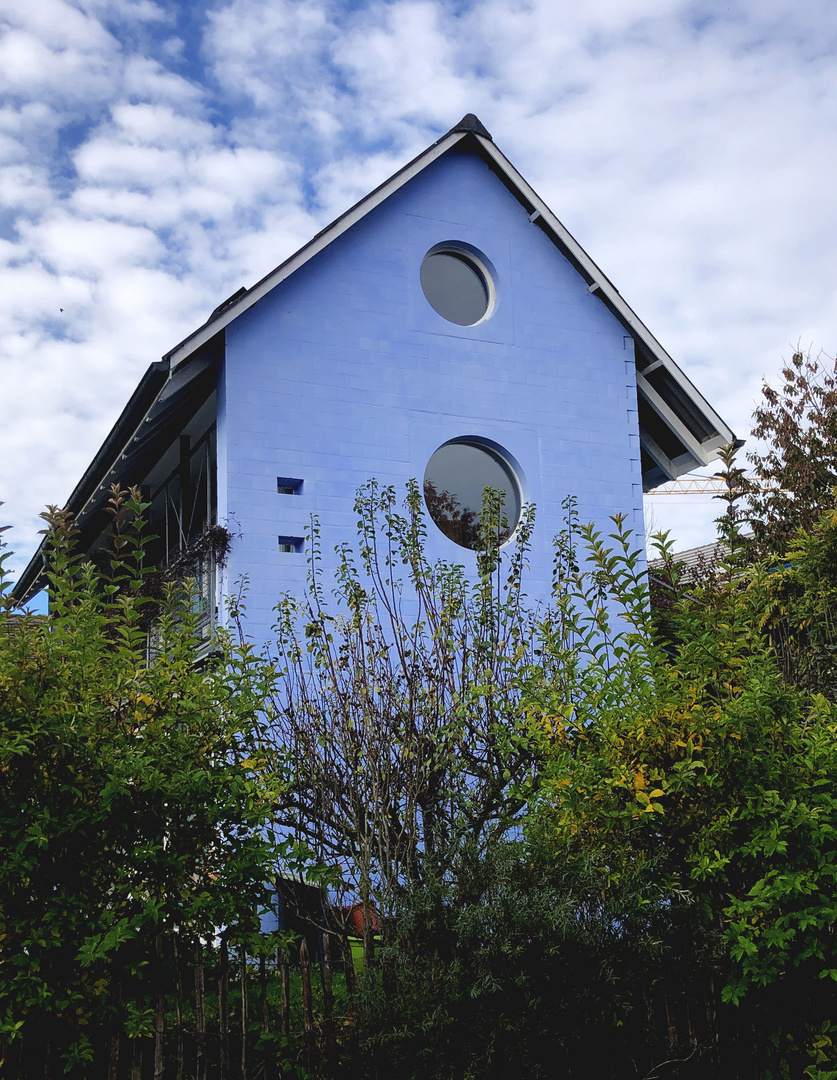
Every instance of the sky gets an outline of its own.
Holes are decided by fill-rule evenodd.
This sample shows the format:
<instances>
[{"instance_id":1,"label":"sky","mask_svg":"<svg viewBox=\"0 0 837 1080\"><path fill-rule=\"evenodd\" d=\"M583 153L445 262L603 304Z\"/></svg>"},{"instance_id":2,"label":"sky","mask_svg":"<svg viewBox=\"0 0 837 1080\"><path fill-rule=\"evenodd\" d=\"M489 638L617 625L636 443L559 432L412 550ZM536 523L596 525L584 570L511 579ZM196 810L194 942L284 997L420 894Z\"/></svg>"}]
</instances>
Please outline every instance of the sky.
<instances>
[{"instance_id":1,"label":"sky","mask_svg":"<svg viewBox=\"0 0 837 1080\"><path fill-rule=\"evenodd\" d=\"M737 434L746 438L761 385L797 347L833 355L837 346L837 197L837 6L830 0L572 0L351 0L235 0L181 3L141 0L0 0L0 501L0 524L11 524L12 570L20 570L34 551L43 506L64 503L147 367L193 330L232 292L259 279L339 214L471 111L477 114L500 146ZM710 540L717 505L704 496L664 496L650 500L656 527L669 527L681 548Z\"/></svg>"}]
</instances>

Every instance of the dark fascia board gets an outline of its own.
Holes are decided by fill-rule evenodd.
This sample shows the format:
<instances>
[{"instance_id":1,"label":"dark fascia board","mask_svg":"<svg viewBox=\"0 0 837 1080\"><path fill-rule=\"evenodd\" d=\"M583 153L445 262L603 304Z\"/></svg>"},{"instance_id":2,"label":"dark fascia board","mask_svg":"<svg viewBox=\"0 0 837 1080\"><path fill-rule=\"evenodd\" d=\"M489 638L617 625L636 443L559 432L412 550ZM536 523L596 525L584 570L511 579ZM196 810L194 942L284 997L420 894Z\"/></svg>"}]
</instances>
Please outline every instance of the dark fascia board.
<instances>
[{"instance_id":1,"label":"dark fascia board","mask_svg":"<svg viewBox=\"0 0 837 1080\"><path fill-rule=\"evenodd\" d=\"M66 503L66 508L71 511L77 523L82 523L101 500L101 488L120 461L129 457L138 432L142 431L147 420L151 420L165 401L174 373L168 360L161 360L150 365L113 427ZM45 544L44 539L13 588L13 595L21 602L25 602L43 587ZM189 365L197 377L204 373L207 364L193 363ZM205 356L207 349L193 354L192 360L196 361ZM211 367L214 357L205 357ZM190 386L195 380L189 375Z\"/></svg>"},{"instance_id":2,"label":"dark fascia board","mask_svg":"<svg viewBox=\"0 0 837 1080\"><path fill-rule=\"evenodd\" d=\"M663 366L713 430L708 438L698 441L680 420L667 402L655 400L654 405L662 404L662 415L688 447L693 459L692 469L707 464L716 457L718 448L736 439L732 430L698 391L597 265L499 149L476 116L468 114L461 122L319 233L293 255L249 289L241 290L217 309L206 323L167 354L165 358L175 367L187 360L194 351L306 263L434 161L454 148L476 150L521 203L532 222L542 229L587 282L589 290L604 303L638 345L654 367Z\"/></svg>"},{"instance_id":3,"label":"dark fascia board","mask_svg":"<svg viewBox=\"0 0 837 1080\"><path fill-rule=\"evenodd\" d=\"M220 306L203 325L163 356L174 368L189 358L194 351L319 253L438 158L465 139L478 137L468 130L459 131L455 129L445 135L323 229L291 256L249 289L240 290Z\"/></svg>"},{"instance_id":4,"label":"dark fascia board","mask_svg":"<svg viewBox=\"0 0 837 1080\"><path fill-rule=\"evenodd\" d=\"M77 518L99 486L101 480L154 405L170 374L170 365L165 359L150 365L119 417L65 505ZM44 566L45 540L39 547L13 588L12 593L19 602L25 602L42 587L42 577Z\"/></svg>"},{"instance_id":5,"label":"dark fascia board","mask_svg":"<svg viewBox=\"0 0 837 1080\"><path fill-rule=\"evenodd\" d=\"M733 432L695 387L602 271L497 147L494 143L480 139L485 151L514 185L523 204L531 205L530 219L539 223L587 281L589 290L601 299L635 340L642 346L652 362L666 368L681 388L710 422L715 430L712 440L715 445L708 449L709 457L700 463L705 464L714 457L718 445L724 445L735 440Z\"/></svg>"}]
</instances>

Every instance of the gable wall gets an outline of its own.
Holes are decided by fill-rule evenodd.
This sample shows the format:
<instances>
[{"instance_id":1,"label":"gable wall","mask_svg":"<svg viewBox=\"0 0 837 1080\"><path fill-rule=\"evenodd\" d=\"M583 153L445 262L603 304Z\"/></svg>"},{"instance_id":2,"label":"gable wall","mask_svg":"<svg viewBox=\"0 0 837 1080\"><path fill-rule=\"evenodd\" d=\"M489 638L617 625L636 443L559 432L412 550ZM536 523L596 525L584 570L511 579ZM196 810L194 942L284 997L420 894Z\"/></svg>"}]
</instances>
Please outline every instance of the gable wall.
<instances>
[{"instance_id":1,"label":"gable wall","mask_svg":"<svg viewBox=\"0 0 837 1080\"><path fill-rule=\"evenodd\" d=\"M301 536L312 512L321 519L323 552L355 537L354 492L369 477L401 487L410 476L421 480L429 457L440 444L456 436L478 435L498 442L517 460L525 475L525 493L538 507L528 595L548 594L552 559L551 538L562 525L561 501L571 493L578 497L581 518L607 526L610 513L627 512L642 536L641 474L632 341L496 177L476 154L449 153L431 166L231 324L226 330L226 363L219 395L219 517L241 532L231 555L227 580L246 572L250 577L249 629L256 637L267 637L272 606L280 590L301 588L305 574L305 555L278 552L277 535ZM420 287L419 268L426 250L442 241L464 241L482 251L495 267L499 301L492 317L476 327L459 327L445 321L427 303ZM473 565L474 557L429 525L430 554ZM301 495L278 495L276 476L302 478Z\"/></svg>"}]
</instances>

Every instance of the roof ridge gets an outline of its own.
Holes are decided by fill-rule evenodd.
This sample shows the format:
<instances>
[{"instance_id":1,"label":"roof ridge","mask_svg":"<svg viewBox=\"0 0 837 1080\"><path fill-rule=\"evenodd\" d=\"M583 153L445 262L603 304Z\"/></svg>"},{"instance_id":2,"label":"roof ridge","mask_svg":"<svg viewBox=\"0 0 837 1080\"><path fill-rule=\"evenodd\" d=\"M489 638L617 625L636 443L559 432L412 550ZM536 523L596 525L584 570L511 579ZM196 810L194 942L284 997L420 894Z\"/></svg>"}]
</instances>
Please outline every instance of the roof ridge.
<instances>
[{"instance_id":1,"label":"roof ridge","mask_svg":"<svg viewBox=\"0 0 837 1080\"><path fill-rule=\"evenodd\" d=\"M488 140L493 142L492 136L474 113L467 113L455 126L451 128L449 133L470 132L477 134Z\"/></svg>"}]
</instances>

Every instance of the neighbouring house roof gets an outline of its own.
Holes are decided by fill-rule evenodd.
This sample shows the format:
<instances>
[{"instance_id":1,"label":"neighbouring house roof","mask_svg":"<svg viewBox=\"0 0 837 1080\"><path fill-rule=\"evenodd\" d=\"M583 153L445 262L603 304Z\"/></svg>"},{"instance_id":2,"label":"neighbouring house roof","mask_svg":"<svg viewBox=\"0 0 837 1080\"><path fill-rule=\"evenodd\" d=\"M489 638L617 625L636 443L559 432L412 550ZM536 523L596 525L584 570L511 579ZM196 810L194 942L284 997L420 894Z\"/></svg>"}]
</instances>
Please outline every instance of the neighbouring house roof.
<instances>
[{"instance_id":1,"label":"neighbouring house roof","mask_svg":"<svg viewBox=\"0 0 837 1080\"><path fill-rule=\"evenodd\" d=\"M681 578L688 580L698 579L704 575L718 570L723 561L729 557L730 546L724 540L715 540L708 543L673 553L670 562L679 568ZM666 569L666 560L659 557L648 560L648 569L650 574L660 580L659 575ZM740 532L740 542L747 543L753 539L753 533L748 530Z\"/></svg>"},{"instance_id":2,"label":"neighbouring house roof","mask_svg":"<svg viewBox=\"0 0 837 1080\"><path fill-rule=\"evenodd\" d=\"M672 561L675 565L679 566L684 574L689 575L697 571L714 568L729 552L728 545L722 541L715 541L687 549L674 553ZM666 561L660 557L648 560L648 569L651 574L662 572L666 565Z\"/></svg>"},{"instance_id":3,"label":"neighbouring house roof","mask_svg":"<svg viewBox=\"0 0 837 1080\"><path fill-rule=\"evenodd\" d=\"M539 226L587 283L588 290L602 301L634 340L643 480L647 490L710 462L719 448L735 440L733 432L698 391L623 298L612 283L494 143L492 137L476 116L468 114L442 137L317 234L309 242L250 288L240 288L214 310L207 321L150 367L66 505L81 523L103 505L110 484L131 473L130 467L174 431L193 394L196 380L208 380L223 349L224 328L421 172L454 147L476 151L522 205L532 223ZM15 585L15 595L25 600L40 587L43 567L43 543Z\"/></svg>"},{"instance_id":4,"label":"neighbouring house roof","mask_svg":"<svg viewBox=\"0 0 837 1080\"><path fill-rule=\"evenodd\" d=\"M45 616L25 613L9 612L0 621L0 634L4 634L9 638L16 638L28 627L45 621Z\"/></svg>"}]
</instances>

